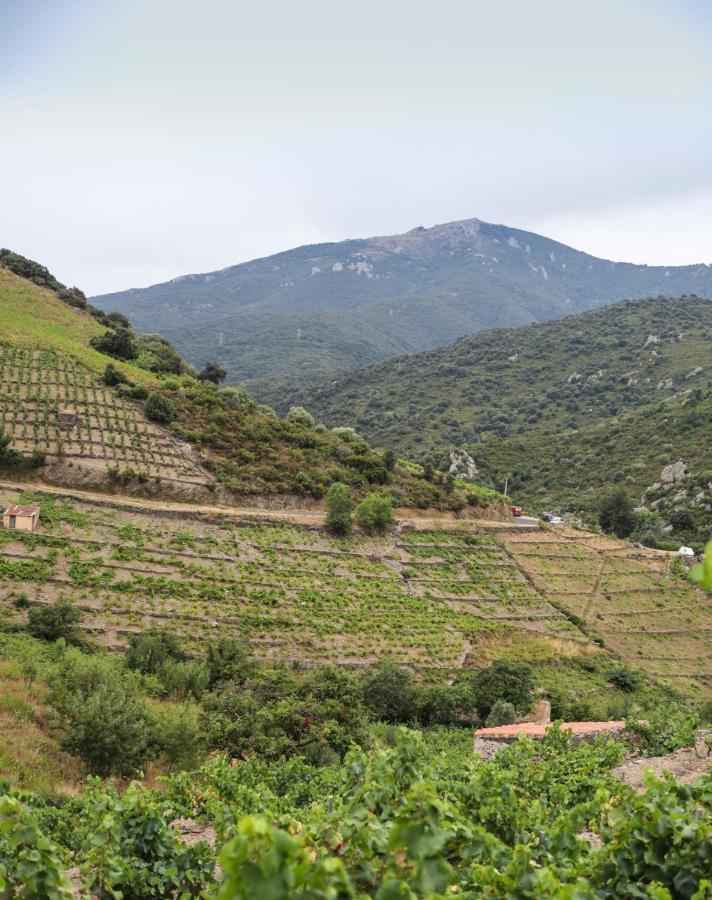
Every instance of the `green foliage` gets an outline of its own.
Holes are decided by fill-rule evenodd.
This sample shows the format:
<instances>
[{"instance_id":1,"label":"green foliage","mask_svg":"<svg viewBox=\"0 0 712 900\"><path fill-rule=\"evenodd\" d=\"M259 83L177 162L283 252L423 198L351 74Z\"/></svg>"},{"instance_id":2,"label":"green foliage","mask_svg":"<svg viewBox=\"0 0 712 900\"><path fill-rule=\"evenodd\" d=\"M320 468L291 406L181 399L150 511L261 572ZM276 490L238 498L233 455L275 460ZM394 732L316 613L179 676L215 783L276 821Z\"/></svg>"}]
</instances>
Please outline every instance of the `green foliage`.
<instances>
[{"instance_id":1,"label":"green foliage","mask_svg":"<svg viewBox=\"0 0 712 900\"><path fill-rule=\"evenodd\" d=\"M383 660L367 668L364 674L362 683L364 700L375 718L382 721L394 723L405 723L413 721L417 714L417 695L412 676L407 670L388 660Z\"/></svg>"},{"instance_id":2,"label":"green foliage","mask_svg":"<svg viewBox=\"0 0 712 900\"><path fill-rule=\"evenodd\" d=\"M213 361L207 363L204 367L198 374L199 380L210 382L217 385L224 381L227 375L227 371L217 363Z\"/></svg>"},{"instance_id":3,"label":"green foliage","mask_svg":"<svg viewBox=\"0 0 712 900\"><path fill-rule=\"evenodd\" d=\"M498 701L510 702L518 713L526 713L531 705L534 685L533 672L531 666L525 662L506 659L498 659L493 662L491 666L480 669L471 678L471 684L478 712L483 719L487 718Z\"/></svg>"},{"instance_id":4,"label":"green foliage","mask_svg":"<svg viewBox=\"0 0 712 900\"><path fill-rule=\"evenodd\" d=\"M151 629L137 634L131 635L125 655L126 665L131 669L135 669L145 674L157 674L163 667L167 661L182 661L187 658L176 635L161 629Z\"/></svg>"},{"instance_id":5,"label":"green foliage","mask_svg":"<svg viewBox=\"0 0 712 900\"><path fill-rule=\"evenodd\" d=\"M121 325L107 331L103 334L90 339L90 345L99 352L112 357L123 360L134 360L137 356L137 351L132 330Z\"/></svg>"},{"instance_id":6,"label":"green foliage","mask_svg":"<svg viewBox=\"0 0 712 900\"><path fill-rule=\"evenodd\" d=\"M636 519L631 499L625 490L621 488L614 491L602 501L599 513L599 524L603 530L614 534L620 538L624 538L631 534L636 525Z\"/></svg>"},{"instance_id":7,"label":"green foliage","mask_svg":"<svg viewBox=\"0 0 712 900\"><path fill-rule=\"evenodd\" d=\"M81 611L71 604L65 601L58 600L51 604L36 606L29 609L27 630L33 637L52 642L61 639L71 642L78 640L77 623L81 621L82 615Z\"/></svg>"},{"instance_id":8,"label":"green foliage","mask_svg":"<svg viewBox=\"0 0 712 900\"><path fill-rule=\"evenodd\" d=\"M303 426L307 428L313 428L315 424L314 418L307 410L300 406L292 406L289 410L287 416L287 420Z\"/></svg>"},{"instance_id":9,"label":"green foliage","mask_svg":"<svg viewBox=\"0 0 712 900\"><path fill-rule=\"evenodd\" d=\"M183 373L186 367L181 357L169 342L159 334L143 334L135 340L136 352L136 365L145 370L159 374L172 374L179 375Z\"/></svg>"},{"instance_id":10,"label":"green foliage","mask_svg":"<svg viewBox=\"0 0 712 900\"><path fill-rule=\"evenodd\" d=\"M710 540L706 546L702 563L693 567L690 573L691 578L705 591L712 593L712 540Z\"/></svg>"},{"instance_id":11,"label":"green foliage","mask_svg":"<svg viewBox=\"0 0 712 900\"><path fill-rule=\"evenodd\" d=\"M355 504L346 485L336 481L330 488L326 496L326 525L333 535L342 536L349 534L353 528L352 514Z\"/></svg>"},{"instance_id":12,"label":"green foliage","mask_svg":"<svg viewBox=\"0 0 712 900\"><path fill-rule=\"evenodd\" d=\"M104 384L110 387L114 387L126 383L126 378L123 373L116 369L112 363L108 363L107 365L102 379Z\"/></svg>"},{"instance_id":13,"label":"green foliage","mask_svg":"<svg viewBox=\"0 0 712 900\"><path fill-rule=\"evenodd\" d=\"M65 735L62 742L63 748L81 758L90 772L101 776L135 774L150 759L156 755L156 739L151 718L145 701L127 681L118 677L113 680L102 681L89 693L75 691L66 697L61 712Z\"/></svg>"},{"instance_id":14,"label":"green foliage","mask_svg":"<svg viewBox=\"0 0 712 900\"><path fill-rule=\"evenodd\" d=\"M0 787L0 897L7 898L18 896L32 900L49 900L53 898L73 897L70 881L66 873L62 851L39 828L36 816L15 797L3 796Z\"/></svg>"},{"instance_id":15,"label":"green foliage","mask_svg":"<svg viewBox=\"0 0 712 900\"><path fill-rule=\"evenodd\" d=\"M655 707L645 720L630 719L626 721L627 730L632 735L644 754L650 756L661 756L672 752L680 748L694 745L700 722L700 714L673 703Z\"/></svg>"},{"instance_id":16,"label":"green foliage","mask_svg":"<svg viewBox=\"0 0 712 900\"><path fill-rule=\"evenodd\" d=\"M507 725L515 723L517 719L516 710L512 703L504 700L497 700L492 707L485 721L485 727L493 727Z\"/></svg>"},{"instance_id":17,"label":"green foliage","mask_svg":"<svg viewBox=\"0 0 712 900\"><path fill-rule=\"evenodd\" d=\"M636 671L624 666L616 669L609 675L609 682L620 690L629 693L635 691L638 687L640 683L640 675Z\"/></svg>"},{"instance_id":18,"label":"green foliage","mask_svg":"<svg viewBox=\"0 0 712 900\"><path fill-rule=\"evenodd\" d=\"M11 447L12 436L4 431L4 429L0 428L0 466L9 466L15 464L20 461L22 455Z\"/></svg>"},{"instance_id":19,"label":"green foliage","mask_svg":"<svg viewBox=\"0 0 712 900\"><path fill-rule=\"evenodd\" d=\"M385 532L387 528L393 524L395 520L393 509L392 499L390 495L374 493L369 493L356 507L355 515L357 523L369 534L379 534Z\"/></svg>"},{"instance_id":20,"label":"green foliage","mask_svg":"<svg viewBox=\"0 0 712 900\"><path fill-rule=\"evenodd\" d=\"M149 394L144 406L144 411L147 417L153 421L163 424L169 424L174 421L177 415L176 409L170 401L161 393L154 391Z\"/></svg>"}]
</instances>

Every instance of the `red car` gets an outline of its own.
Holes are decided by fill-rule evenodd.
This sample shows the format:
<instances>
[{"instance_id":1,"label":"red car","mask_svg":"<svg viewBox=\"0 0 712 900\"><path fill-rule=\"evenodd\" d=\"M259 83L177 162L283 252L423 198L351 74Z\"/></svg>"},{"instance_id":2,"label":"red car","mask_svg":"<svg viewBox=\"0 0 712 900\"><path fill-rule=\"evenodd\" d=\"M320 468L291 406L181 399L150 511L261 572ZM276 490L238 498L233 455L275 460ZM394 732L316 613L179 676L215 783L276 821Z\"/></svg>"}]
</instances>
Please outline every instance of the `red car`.
<instances>
[{"instance_id":1,"label":"red car","mask_svg":"<svg viewBox=\"0 0 712 900\"><path fill-rule=\"evenodd\" d=\"M511 507L511 512L514 517L519 517L522 515L522 511L521 507L514 505L512 506Z\"/></svg>"}]
</instances>

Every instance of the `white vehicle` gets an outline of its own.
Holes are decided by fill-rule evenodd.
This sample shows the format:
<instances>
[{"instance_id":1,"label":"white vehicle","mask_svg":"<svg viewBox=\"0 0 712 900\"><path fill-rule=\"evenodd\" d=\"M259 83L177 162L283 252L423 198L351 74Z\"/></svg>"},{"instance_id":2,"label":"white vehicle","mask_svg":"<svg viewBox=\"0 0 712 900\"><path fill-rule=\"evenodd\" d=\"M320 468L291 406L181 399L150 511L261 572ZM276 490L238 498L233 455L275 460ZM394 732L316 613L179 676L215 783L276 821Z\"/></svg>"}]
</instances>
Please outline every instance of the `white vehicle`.
<instances>
[{"instance_id":1,"label":"white vehicle","mask_svg":"<svg viewBox=\"0 0 712 900\"><path fill-rule=\"evenodd\" d=\"M678 551L678 556L685 558L691 558L695 556L695 552L691 547L681 546Z\"/></svg>"},{"instance_id":2,"label":"white vehicle","mask_svg":"<svg viewBox=\"0 0 712 900\"><path fill-rule=\"evenodd\" d=\"M564 520L561 516L552 515L549 520L549 524L556 525L564 525Z\"/></svg>"}]
</instances>

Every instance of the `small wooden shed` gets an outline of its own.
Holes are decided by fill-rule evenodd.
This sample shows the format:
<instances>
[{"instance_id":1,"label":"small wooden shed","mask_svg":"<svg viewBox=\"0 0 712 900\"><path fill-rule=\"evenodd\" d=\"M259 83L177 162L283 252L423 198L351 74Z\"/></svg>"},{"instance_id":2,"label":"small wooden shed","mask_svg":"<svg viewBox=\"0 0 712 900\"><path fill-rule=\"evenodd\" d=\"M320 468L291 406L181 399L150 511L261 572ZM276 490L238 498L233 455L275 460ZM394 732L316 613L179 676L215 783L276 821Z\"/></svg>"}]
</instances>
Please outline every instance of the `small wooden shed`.
<instances>
[{"instance_id":1,"label":"small wooden shed","mask_svg":"<svg viewBox=\"0 0 712 900\"><path fill-rule=\"evenodd\" d=\"M9 506L4 510L3 517L3 526L6 528L29 532L36 530L40 520L40 508L35 505L20 505L14 504Z\"/></svg>"}]
</instances>

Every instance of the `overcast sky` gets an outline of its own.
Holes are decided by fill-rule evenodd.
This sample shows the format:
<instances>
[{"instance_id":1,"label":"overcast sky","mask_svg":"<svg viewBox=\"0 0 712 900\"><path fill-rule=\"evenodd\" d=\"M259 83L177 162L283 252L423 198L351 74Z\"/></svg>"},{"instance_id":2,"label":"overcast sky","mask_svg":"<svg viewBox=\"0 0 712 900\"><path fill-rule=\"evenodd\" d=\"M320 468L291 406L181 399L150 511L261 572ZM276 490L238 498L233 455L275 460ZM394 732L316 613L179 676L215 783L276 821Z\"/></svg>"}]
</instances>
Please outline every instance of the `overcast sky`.
<instances>
[{"instance_id":1,"label":"overcast sky","mask_svg":"<svg viewBox=\"0 0 712 900\"><path fill-rule=\"evenodd\" d=\"M712 261L712 3L707 0L509 0L505 3L476 0L366 0L352 5L328 0L200 0L0 0L0 243L45 263L61 279L92 294L150 284L190 272L208 271L305 243L391 233L472 216L535 231L606 258L668 265Z\"/></svg>"}]
</instances>

